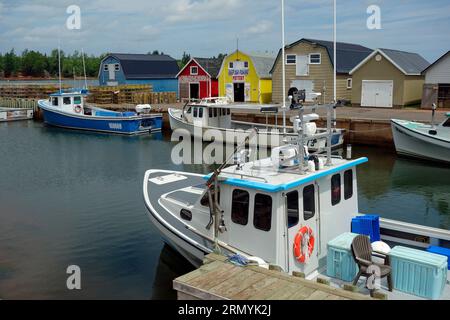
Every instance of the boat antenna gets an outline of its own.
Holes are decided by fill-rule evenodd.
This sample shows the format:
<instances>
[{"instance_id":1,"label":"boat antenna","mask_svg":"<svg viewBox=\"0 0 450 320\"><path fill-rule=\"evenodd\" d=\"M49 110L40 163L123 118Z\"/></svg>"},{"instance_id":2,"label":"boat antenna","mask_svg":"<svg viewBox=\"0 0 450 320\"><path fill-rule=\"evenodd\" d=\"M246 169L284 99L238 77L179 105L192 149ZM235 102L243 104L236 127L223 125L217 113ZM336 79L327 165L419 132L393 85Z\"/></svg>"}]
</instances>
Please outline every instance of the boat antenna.
<instances>
[{"instance_id":1,"label":"boat antenna","mask_svg":"<svg viewBox=\"0 0 450 320\"><path fill-rule=\"evenodd\" d=\"M74 84L73 88L76 88L76 80L75 67L73 67L73 76Z\"/></svg>"},{"instance_id":2,"label":"boat antenna","mask_svg":"<svg viewBox=\"0 0 450 320\"><path fill-rule=\"evenodd\" d=\"M282 89L283 103L282 107L283 121L283 133L286 134L286 80L285 59L285 25L284 4L284 0L281 0L281 9L282 31L282 50L281 48L282 56Z\"/></svg>"},{"instance_id":3,"label":"boat antenna","mask_svg":"<svg viewBox=\"0 0 450 320\"><path fill-rule=\"evenodd\" d=\"M61 70L61 55L60 42L59 40L58 49L58 64L59 80L59 92L62 93L62 87Z\"/></svg>"},{"instance_id":4,"label":"boat antenna","mask_svg":"<svg viewBox=\"0 0 450 320\"><path fill-rule=\"evenodd\" d=\"M88 89L87 84L86 68L85 61L84 51L82 47L81 51L82 53L82 57L83 67L84 73L85 87L86 91Z\"/></svg>"},{"instance_id":5,"label":"boat antenna","mask_svg":"<svg viewBox=\"0 0 450 320\"><path fill-rule=\"evenodd\" d=\"M334 21L333 26L333 57L334 61L333 65L334 69L333 78L334 83L333 88L333 104L335 105L333 109L333 126L335 130L336 128L336 115L337 93L337 87L336 89L337 81L337 28L337 13L336 0L334 0L333 13L333 17Z\"/></svg>"}]
</instances>

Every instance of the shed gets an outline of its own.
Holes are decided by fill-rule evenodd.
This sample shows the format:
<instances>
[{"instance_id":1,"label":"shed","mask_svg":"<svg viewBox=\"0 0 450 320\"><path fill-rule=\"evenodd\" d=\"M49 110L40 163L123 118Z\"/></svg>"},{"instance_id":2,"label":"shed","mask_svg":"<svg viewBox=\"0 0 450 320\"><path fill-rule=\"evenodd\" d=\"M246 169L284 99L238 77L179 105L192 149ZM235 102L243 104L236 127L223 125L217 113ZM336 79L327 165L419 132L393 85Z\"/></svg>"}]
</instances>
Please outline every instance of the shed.
<instances>
[{"instance_id":1,"label":"shed","mask_svg":"<svg viewBox=\"0 0 450 320\"><path fill-rule=\"evenodd\" d=\"M425 82L423 90L422 103L422 108L431 108L433 103L442 108L450 108L450 50L442 56L424 70L421 72L425 77Z\"/></svg>"},{"instance_id":2,"label":"shed","mask_svg":"<svg viewBox=\"0 0 450 320\"><path fill-rule=\"evenodd\" d=\"M151 84L154 92L178 92L178 83L177 76L179 69L177 62L175 59L167 55L135 54L112 53L108 55L101 61L99 73L99 81L100 85L113 86L131 84Z\"/></svg>"},{"instance_id":3,"label":"shed","mask_svg":"<svg viewBox=\"0 0 450 320\"><path fill-rule=\"evenodd\" d=\"M231 101L238 102L270 103L272 99L272 83L270 71L276 58L266 56L250 55L237 50L229 55L223 60L221 68L219 72L219 95L228 97Z\"/></svg>"},{"instance_id":4,"label":"shed","mask_svg":"<svg viewBox=\"0 0 450 320\"><path fill-rule=\"evenodd\" d=\"M209 97L217 97L219 92L218 87L218 76L223 59L215 58L192 58L182 69L177 75L179 88L180 99L201 99Z\"/></svg>"},{"instance_id":5,"label":"shed","mask_svg":"<svg viewBox=\"0 0 450 320\"><path fill-rule=\"evenodd\" d=\"M363 107L372 107L397 108L409 105L414 105L420 102L421 98L424 79L422 72L430 63L417 53L388 49L376 49L365 59L349 72L353 78L352 104Z\"/></svg>"}]
</instances>

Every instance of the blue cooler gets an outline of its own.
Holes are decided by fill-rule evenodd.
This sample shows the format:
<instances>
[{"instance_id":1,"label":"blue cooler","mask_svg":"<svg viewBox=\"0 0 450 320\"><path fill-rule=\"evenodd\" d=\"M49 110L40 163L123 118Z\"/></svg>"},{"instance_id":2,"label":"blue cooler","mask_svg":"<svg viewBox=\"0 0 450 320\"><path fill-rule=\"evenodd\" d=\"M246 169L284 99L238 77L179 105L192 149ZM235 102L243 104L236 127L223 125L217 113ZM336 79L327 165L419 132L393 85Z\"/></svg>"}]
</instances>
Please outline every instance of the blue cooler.
<instances>
[{"instance_id":1,"label":"blue cooler","mask_svg":"<svg viewBox=\"0 0 450 320\"><path fill-rule=\"evenodd\" d=\"M392 270L393 281L395 289L418 296L431 299L439 299L445 286L447 278L447 257L424 251L400 246L396 246L389 253Z\"/></svg>"},{"instance_id":2,"label":"blue cooler","mask_svg":"<svg viewBox=\"0 0 450 320\"><path fill-rule=\"evenodd\" d=\"M435 246L431 246L426 250L429 252L441 255L446 256L448 260L448 268L450 271L450 249L442 247Z\"/></svg>"},{"instance_id":3,"label":"blue cooler","mask_svg":"<svg viewBox=\"0 0 450 320\"><path fill-rule=\"evenodd\" d=\"M332 240L327 244L327 275L331 277L343 280L349 282L353 280L357 274L358 270L357 264L355 262L351 250L351 246L353 239L359 234L351 233L344 233Z\"/></svg>"},{"instance_id":4,"label":"blue cooler","mask_svg":"<svg viewBox=\"0 0 450 320\"><path fill-rule=\"evenodd\" d=\"M351 226L351 231L355 233L370 236L371 243L372 242L380 241L380 231L379 216L375 215L362 215L356 217L352 219Z\"/></svg>"}]
</instances>

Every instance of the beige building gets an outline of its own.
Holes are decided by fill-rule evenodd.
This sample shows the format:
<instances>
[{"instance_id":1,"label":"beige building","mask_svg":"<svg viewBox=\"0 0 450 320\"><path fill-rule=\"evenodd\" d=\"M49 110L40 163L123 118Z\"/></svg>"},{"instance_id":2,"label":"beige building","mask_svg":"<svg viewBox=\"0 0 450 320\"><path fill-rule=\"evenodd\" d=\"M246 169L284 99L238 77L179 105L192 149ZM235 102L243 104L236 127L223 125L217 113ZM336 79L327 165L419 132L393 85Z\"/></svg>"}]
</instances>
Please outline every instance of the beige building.
<instances>
[{"instance_id":1,"label":"beige building","mask_svg":"<svg viewBox=\"0 0 450 320\"><path fill-rule=\"evenodd\" d=\"M432 108L433 103L442 108L450 108L450 50L422 72L425 77L425 83L423 91L422 104L422 108Z\"/></svg>"},{"instance_id":2,"label":"beige building","mask_svg":"<svg viewBox=\"0 0 450 320\"><path fill-rule=\"evenodd\" d=\"M333 42L320 40L308 39L302 39L285 47L285 58L281 59L281 49L278 54L277 58L271 71L272 75L272 94L274 102L279 103L283 101L282 85L282 59L286 65L286 96L291 88L295 88L299 90L305 90L307 100L312 100L312 93L322 93L319 102L326 103L333 101L334 84L333 73L334 75L333 56ZM337 42L337 100L351 100L352 94L352 78L349 74L350 70L367 57L373 50L359 45Z\"/></svg>"},{"instance_id":3,"label":"beige building","mask_svg":"<svg viewBox=\"0 0 450 320\"><path fill-rule=\"evenodd\" d=\"M349 72L353 79L353 87L351 100L353 105L364 107L370 107L397 108L409 105L415 105L419 104L422 96L422 90L425 77L421 74L423 70L429 66L428 62L418 54L414 53L388 49L376 49L365 59Z\"/></svg>"}]
</instances>

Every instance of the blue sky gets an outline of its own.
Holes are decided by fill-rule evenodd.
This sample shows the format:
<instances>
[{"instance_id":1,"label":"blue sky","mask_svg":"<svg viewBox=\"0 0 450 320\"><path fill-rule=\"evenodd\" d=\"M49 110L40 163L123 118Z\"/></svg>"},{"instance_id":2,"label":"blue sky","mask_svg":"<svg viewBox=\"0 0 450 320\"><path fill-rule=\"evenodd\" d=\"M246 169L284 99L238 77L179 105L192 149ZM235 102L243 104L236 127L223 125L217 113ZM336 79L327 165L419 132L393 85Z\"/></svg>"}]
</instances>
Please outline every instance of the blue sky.
<instances>
[{"instance_id":1,"label":"blue sky","mask_svg":"<svg viewBox=\"0 0 450 320\"><path fill-rule=\"evenodd\" d=\"M276 53L281 46L280 19L280 1L275 0L65 0L0 0L0 51L4 52L14 47L19 52L26 48L48 52L60 42L62 49L69 52L83 47L86 53L120 52L143 53L157 49L180 59L184 50L194 56L211 56L235 50L238 37L240 50L250 53ZM338 41L357 43L372 48L388 48L416 52L422 55L431 62L450 49L450 0L338 0ZM293 42L303 37L332 40L332 0L286 0L286 43ZM81 30L70 30L66 29L67 9L71 5L78 5L81 9ZM370 5L378 5L381 9L381 30L369 30L365 24L369 15L365 12Z\"/></svg>"}]
</instances>

